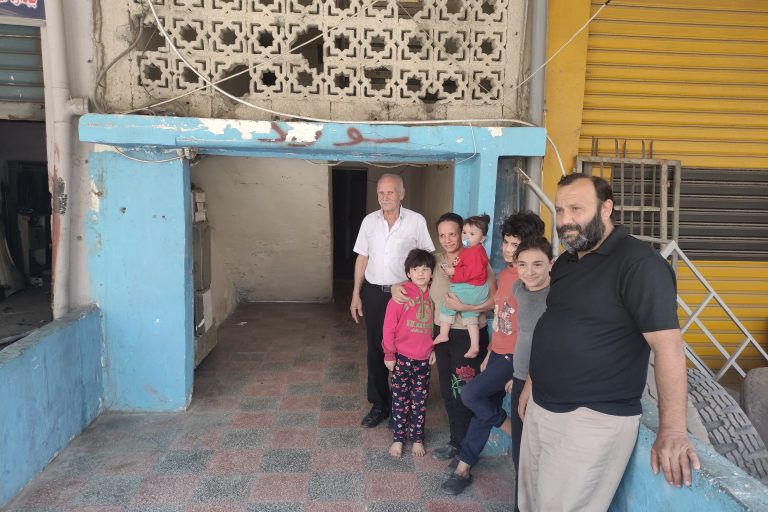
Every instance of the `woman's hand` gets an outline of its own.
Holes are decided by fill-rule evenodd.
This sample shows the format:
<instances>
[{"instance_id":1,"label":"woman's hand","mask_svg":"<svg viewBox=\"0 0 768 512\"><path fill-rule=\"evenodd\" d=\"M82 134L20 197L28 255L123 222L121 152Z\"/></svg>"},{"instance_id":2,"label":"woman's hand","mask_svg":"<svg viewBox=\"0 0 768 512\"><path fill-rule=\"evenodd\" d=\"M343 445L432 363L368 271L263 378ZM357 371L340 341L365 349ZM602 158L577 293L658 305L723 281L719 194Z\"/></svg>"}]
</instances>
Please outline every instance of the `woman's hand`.
<instances>
[{"instance_id":1,"label":"woman's hand","mask_svg":"<svg viewBox=\"0 0 768 512\"><path fill-rule=\"evenodd\" d=\"M505 385L504 387L505 391L507 394L511 394L514 382L514 379L510 379Z\"/></svg>"},{"instance_id":2,"label":"woman's hand","mask_svg":"<svg viewBox=\"0 0 768 512\"><path fill-rule=\"evenodd\" d=\"M522 421L524 421L527 404L530 398L532 390L532 382L529 376L526 380L525 384L520 397L518 404L518 413Z\"/></svg>"},{"instance_id":3,"label":"woman's hand","mask_svg":"<svg viewBox=\"0 0 768 512\"><path fill-rule=\"evenodd\" d=\"M384 363L388 370L391 372L394 370L395 362L394 360L385 360Z\"/></svg>"},{"instance_id":4,"label":"woman's hand","mask_svg":"<svg viewBox=\"0 0 768 512\"><path fill-rule=\"evenodd\" d=\"M454 293L449 292L445 295L443 303L446 307L453 310L458 311L467 311L467 305L462 302L458 299Z\"/></svg>"},{"instance_id":5,"label":"woman's hand","mask_svg":"<svg viewBox=\"0 0 768 512\"><path fill-rule=\"evenodd\" d=\"M391 286L391 292L392 298L397 304L402 304L408 301L408 297L405 291L405 287L401 284L395 284Z\"/></svg>"},{"instance_id":6,"label":"woman's hand","mask_svg":"<svg viewBox=\"0 0 768 512\"><path fill-rule=\"evenodd\" d=\"M434 351L431 351L429 355L428 363L430 366L435 364L436 360L436 355Z\"/></svg>"},{"instance_id":7,"label":"woman's hand","mask_svg":"<svg viewBox=\"0 0 768 512\"><path fill-rule=\"evenodd\" d=\"M487 366L489 358L490 352L490 350L488 350L486 355L483 361L480 366L480 372L484 372Z\"/></svg>"}]
</instances>

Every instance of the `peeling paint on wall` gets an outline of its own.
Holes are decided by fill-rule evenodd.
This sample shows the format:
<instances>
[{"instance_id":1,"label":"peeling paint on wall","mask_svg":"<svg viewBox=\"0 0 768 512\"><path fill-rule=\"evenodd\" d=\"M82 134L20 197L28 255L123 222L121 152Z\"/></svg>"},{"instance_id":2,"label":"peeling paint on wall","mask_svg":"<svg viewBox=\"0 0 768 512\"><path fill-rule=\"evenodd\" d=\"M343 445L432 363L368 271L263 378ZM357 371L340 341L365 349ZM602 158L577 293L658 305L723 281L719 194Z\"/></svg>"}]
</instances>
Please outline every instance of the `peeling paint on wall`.
<instances>
[{"instance_id":1,"label":"peeling paint on wall","mask_svg":"<svg viewBox=\"0 0 768 512\"><path fill-rule=\"evenodd\" d=\"M492 137L501 137L503 132L501 127L491 127L487 129Z\"/></svg>"},{"instance_id":2,"label":"peeling paint on wall","mask_svg":"<svg viewBox=\"0 0 768 512\"><path fill-rule=\"evenodd\" d=\"M88 206L90 211L98 212L100 209L100 203L103 192L97 188L96 182L90 179L90 192L88 196L89 202Z\"/></svg>"},{"instance_id":3,"label":"peeling paint on wall","mask_svg":"<svg viewBox=\"0 0 768 512\"><path fill-rule=\"evenodd\" d=\"M62 177L56 177L55 184L56 210L59 214L63 215L67 213L67 209L68 195L66 192L66 184Z\"/></svg>"},{"instance_id":4,"label":"peeling paint on wall","mask_svg":"<svg viewBox=\"0 0 768 512\"><path fill-rule=\"evenodd\" d=\"M314 142L319 138L319 134L322 133L323 128L323 124L309 123L292 123L291 128L288 132L287 140L290 142Z\"/></svg>"},{"instance_id":5,"label":"peeling paint on wall","mask_svg":"<svg viewBox=\"0 0 768 512\"><path fill-rule=\"evenodd\" d=\"M272 123L265 121L245 121L217 119L204 118L200 120L202 126L215 135L223 135L227 129L232 129L239 132L243 140L251 140L254 134L266 134L271 132L272 128Z\"/></svg>"}]
</instances>

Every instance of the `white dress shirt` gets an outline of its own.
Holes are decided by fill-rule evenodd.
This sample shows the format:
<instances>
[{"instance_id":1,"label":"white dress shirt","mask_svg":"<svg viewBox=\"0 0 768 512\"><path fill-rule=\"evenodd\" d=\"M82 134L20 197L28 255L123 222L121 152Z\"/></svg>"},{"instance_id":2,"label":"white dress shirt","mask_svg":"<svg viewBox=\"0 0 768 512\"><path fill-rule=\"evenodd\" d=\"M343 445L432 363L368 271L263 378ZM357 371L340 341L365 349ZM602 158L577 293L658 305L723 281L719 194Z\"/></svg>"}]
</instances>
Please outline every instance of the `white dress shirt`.
<instances>
[{"instance_id":1,"label":"white dress shirt","mask_svg":"<svg viewBox=\"0 0 768 512\"><path fill-rule=\"evenodd\" d=\"M365 279L370 283L378 285L390 285L402 282L407 279L404 267L405 259L411 250L417 248L433 252L434 246L431 240L424 217L417 213L400 206L400 215L391 229L381 210L371 213L364 218L353 250L356 254L369 257L365 271Z\"/></svg>"}]
</instances>

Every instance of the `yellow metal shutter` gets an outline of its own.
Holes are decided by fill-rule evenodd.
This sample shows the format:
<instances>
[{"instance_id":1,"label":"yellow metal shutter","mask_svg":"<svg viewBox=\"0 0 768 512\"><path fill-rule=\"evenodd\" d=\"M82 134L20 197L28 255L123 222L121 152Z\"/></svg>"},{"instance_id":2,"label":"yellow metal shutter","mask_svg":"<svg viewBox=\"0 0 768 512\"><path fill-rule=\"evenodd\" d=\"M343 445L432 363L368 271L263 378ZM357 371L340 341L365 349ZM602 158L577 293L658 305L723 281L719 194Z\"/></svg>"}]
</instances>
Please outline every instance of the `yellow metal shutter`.
<instances>
[{"instance_id":1,"label":"yellow metal shutter","mask_svg":"<svg viewBox=\"0 0 768 512\"><path fill-rule=\"evenodd\" d=\"M647 157L652 140L654 158L680 160L684 170L750 170L760 173L768 172L768 0L613 0L590 26L587 55L585 93L578 153L590 155L595 137L602 155L613 155L617 138L620 152L626 139L627 157L638 157L644 140ZM767 255L745 243L734 247L728 258L753 261L704 261L700 258L714 259L704 251L691 251L696 265L763 347L768 347L768 266ZM693 216L681 213L681 234L701 232L698 236L706 238L723 226L722 200L741 215L758 214L765 208L738 206L745 196L733 197L733 201L696 192L697 180L688 181L698 205L683 205L704 218L710 218L710 231ZM745 338L720 309L709 305L701 316L706 326L731 354ZM726 360L695 326L684 337L711 368L718 370ZM680 268L679 293L694 310L706 296L689 271ZM767 365L755 349L747 348L738 360L744 369ZM743 235L754 226L732 220L734 233ZM604 1L592 1L593 14ZM764 180L755 180L754 186L761 187ZM688 317L681 311L681 323ZM685 250L685 235L680 243Z\"/></svg>"},{"instance_id":2,"label":"yellow metal shutter","mask_svg":"<svg viewBox=\"0 0 768 512\"><path fill-rule=\"evenodd\" d=\"M589 28L585 94L579 152L590 155L593 137L600 139L600 151L612 151L614 138L628 139L629 156L639 156L640 140L653 141L653 157L681 160L683 167L736 168L768 168L768 1L759 0L613 0ZM604 2L596 0L592 7L593 13Z\"/></svg>"}]
</instances>

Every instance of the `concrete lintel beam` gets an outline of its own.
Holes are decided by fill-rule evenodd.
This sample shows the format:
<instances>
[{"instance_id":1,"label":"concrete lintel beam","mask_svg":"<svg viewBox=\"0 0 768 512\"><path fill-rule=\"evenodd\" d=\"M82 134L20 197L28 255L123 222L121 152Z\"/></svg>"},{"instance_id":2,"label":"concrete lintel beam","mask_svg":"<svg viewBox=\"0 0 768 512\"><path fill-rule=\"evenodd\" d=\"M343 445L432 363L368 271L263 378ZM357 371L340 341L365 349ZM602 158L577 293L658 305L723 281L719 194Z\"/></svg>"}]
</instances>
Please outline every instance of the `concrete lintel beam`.
<instances>
[{"instance_id":1,"label":"concrete lintel beam","mask_svg":"<svg viewBox=\"0 0 768 512\"><path fill-rule=\"evenodd\" d=\"M193 118L88 114L81 118L79 130L82 141L125 147L141 147L169 148L192 147L205 154L228 154L244 156L291 155L300 158L329 160L411 162L459 160L477 154L493 156L543 156L545 147L545 130L541 128L515 127L511 128L440 125L432 126L379 125L367 124L251 121Z\"/></svg>"}]
</instances>

